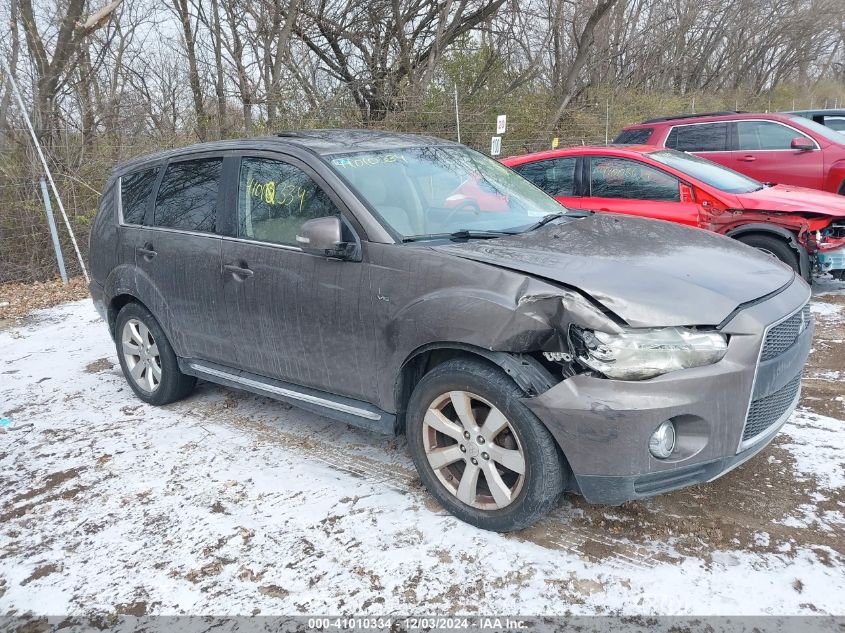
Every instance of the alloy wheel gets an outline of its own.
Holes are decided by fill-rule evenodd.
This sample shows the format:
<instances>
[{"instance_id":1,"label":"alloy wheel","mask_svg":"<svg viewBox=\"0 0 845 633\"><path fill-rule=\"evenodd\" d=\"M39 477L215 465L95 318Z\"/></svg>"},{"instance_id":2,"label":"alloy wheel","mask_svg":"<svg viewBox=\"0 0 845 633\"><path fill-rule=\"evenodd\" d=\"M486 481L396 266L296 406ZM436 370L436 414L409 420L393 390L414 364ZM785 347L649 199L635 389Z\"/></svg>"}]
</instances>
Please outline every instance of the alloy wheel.
<instances>
[{"instance_id":1,"label":"alloy wheel","mask_svg":"<svg viewBox=\"0 0 845 633\"><path fill-rule=\"evenodd\" d=\"M122 333L122 350L125 362L131 378L138 387L144 391L151 393L157 391L162 378L162 370L161 359L157 344L148 327L138 319L132 318L125 323Z\"/></svg>"},{"instance_id":2,"label":"alloy wheel","mask_svg":"<svg viewBox=\"0 0 845 633\"><path fill-rule=\"evenodd\" d=\"M427 409L422 427L424 448L428 462L441 484L462 502L477 509L490 510L503 509L512 503L522 488L526 468L525 455L515 431L504 414L484 398L465 391L451 391L436 398Z\"/></svg>"}]
</instances>

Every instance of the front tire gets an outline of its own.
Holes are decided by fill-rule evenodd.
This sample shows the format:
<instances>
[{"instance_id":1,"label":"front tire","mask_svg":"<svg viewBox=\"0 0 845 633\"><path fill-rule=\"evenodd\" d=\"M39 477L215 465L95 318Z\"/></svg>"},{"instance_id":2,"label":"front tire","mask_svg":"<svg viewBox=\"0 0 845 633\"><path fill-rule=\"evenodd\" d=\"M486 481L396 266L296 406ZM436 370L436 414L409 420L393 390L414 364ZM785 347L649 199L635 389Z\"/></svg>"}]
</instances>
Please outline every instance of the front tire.
<instances>
[{"instance_id":1,"label":"front tire","mask_svg":"<svg viewBox=\"0 0 845 633\"><path fill-rule=\"evenodd\" d=\"M121 309L116 318L115 339L119 361L125 377L130 386L137 396L146 403L158 406L168 404L184 398L194 389L196 377L185 375L180 371L175 353L158 322L145 307L137 303L129 303Z\"/></svg>"},{"instance_id":2,"label":"front tire","mask_svg":"<svg viewBox=\"0 0 845 633\"><path fill-rule=\"evenodd\" d=\"M566 468L550 433L520 399L526 396L507 375L493 365L470 359L453 359L438 366L421 379L411 396L406 417L406 429L409 448L421 480L434 497L456 517L479 528L500 532L522 529L536 522L555 506L564 486Z\"/></svg>"},{"instance_id":3,"label":"front tire","mask_svg":"<svg viewBox=\"0 0 845 633\"><path fill-rule=\"evenodd\" d=\"M784 239L768 235L755 234L745 236L741 236L736 239L741 242L776 258L790 267L797 273L801 275L799 260L797 253L792 248Z\"/></svg>"}]
</instances>

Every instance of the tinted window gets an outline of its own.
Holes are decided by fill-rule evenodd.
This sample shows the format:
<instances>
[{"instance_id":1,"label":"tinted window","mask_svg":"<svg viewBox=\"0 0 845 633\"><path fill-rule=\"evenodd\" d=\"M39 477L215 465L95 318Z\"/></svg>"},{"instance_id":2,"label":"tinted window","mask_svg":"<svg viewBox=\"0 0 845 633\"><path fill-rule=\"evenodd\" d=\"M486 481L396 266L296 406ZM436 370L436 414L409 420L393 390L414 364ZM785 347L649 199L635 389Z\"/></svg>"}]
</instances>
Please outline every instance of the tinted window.
<instances>
[{"instance_id":1,"label":"tinted window","mask_svg":"<svg viewBox=\"0 0 845 633\"><path fill-rule=\"evenodd\" d=\"M121 205L123 221L128 224L143 224L147 204L159 172L159 167L149 169L121 176Z\"/></svg>"},{"instance_id":2,"label":"tinted window","mask_svg":"<svg viewBox=\"0 0 845 633\"><path fill-rule=\"evenodd\" d=\"M741 121L737 123L738 141L738 149L747 151L752 150L790 150L792 138L808 138L796 130L772 121Z\"/></svg>"},{"instance_id":3,"label":"tinted window","mask_svg":"<svg viewBox=\"0 0 845 633\"><path fill-rule=\"evenodd\" d=\"M339 215L339 211L325 192L304 172L291 164L269 159L244 158L241 163L238 211L238 235L245 238L296 246L296 235L303 222L310 219L334 215Z\"/></svg>"},{"instance_id":4,"label":"tinted window","mask_svg":"<svg viewBox=\"0 0 845 633\"><path fill-rule=\"evenodd\" d=\"M764 185L753 179L701 157L672 150L661 150L648 154L651 159L661 162L705 183L729 193L747 193L762 189Z\"/></svg>"},{"instance_id":5,"label":"tinted window","mask_svg":"<svg viewBox=\"0 0 845 633\"><path fill-rule=\"evenodd\" d=\"M624 130L613 140L613 144L643 144L647 143L655 128L636 128L638 129Z\"/></svg>"},{"instance_id":6,"label":"tinted window","mask_svg":"<svg viewBox=\"0 0 845 633\"><path fill-rule=\"evenodd\" d=\"M666 140L666 146L681 151L697 152L716 151L728 151L728 123L713 123L711 124L702 124L677 126L672 129Z\"/></svg>"},{"instance_id":7,"label":"tinted window","mask_svg":"<svg viewBox=\"0 0 845 633\"><path fill-rule=\"evenodd\" d=\"M575 172L577 159L573 157L544 160L520 165L514 168L516 172L550 195L555 196L573 196Z\"/></svg>"},{"instance_id":8,"label":"tinted window","mask_svg":"<svg viewBox=\"0 0 845 633\"><path fill-rule=\"evenodd\" d=\"M596 197L669 201L680 201L679 183L676 178L660 170L632 160L606 157L591 157L591 196Z\"/></svg>"},{"instance_id":9,"label":"tinted window","mask_svg":"<svg viewBox=\"0 0 845 633\"><path fill-rule=\"evenodd\" d=\"M222 167L222 158L176 162L168 166L157 194L154 218L155 226L202 232L214 232L216 224L216 207L220 176Z\"/></svg>"}]
</instances>

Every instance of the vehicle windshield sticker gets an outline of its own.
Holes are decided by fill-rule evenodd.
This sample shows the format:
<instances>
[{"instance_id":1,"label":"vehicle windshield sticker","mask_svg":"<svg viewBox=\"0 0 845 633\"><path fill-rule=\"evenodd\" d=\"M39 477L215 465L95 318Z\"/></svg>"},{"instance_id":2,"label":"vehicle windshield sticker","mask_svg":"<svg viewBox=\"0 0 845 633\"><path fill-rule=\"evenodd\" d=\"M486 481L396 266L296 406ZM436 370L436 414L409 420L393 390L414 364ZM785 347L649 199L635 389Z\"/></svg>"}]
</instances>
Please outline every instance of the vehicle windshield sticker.
<instances>
[{"instance_id":1,"label":"vehicle windshield sticker","mask_svg":"<svg viewBox=\"0 0 845 633\"><path fill-rule=\"evenodd\" d=\"M386 154L382 155L360 156L351 158L343 157L336 158L331 161L333 165L342 169L352 169L362 167L373 166L383 164L390 164L400 162L407 164L407 158L401 154Z\"/></svg>"},{"instance_id":2,"label":"vehicle windshield sticker","mask_svg":"<svg viewBox=\"0 0 845 633\"><path fill-rule=\"evenodd\" d=\"M306 191L303 187L299 186L292 182L277 183L273 181L262 183L250 177L247 182L247 188L251 196L260 200L269 205L289 207L298 203L299 211L303 208Z\"/></svg>"}]
</instances>

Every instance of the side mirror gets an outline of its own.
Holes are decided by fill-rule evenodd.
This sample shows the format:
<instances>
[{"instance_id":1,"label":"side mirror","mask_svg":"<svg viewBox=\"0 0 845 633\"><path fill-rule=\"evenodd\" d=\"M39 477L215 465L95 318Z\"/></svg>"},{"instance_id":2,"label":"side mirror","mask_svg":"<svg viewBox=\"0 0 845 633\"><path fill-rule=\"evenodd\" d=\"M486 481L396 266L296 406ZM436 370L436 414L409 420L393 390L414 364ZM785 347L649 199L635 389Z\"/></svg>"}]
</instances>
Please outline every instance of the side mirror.
<instances>
[{"instance_id":1,"label":"side mirror","mask_svg":"<svg viewBox=\"0 0 845 633\"><path fill-rule=\"evenodd\" d=\"M342 241L342 227L340 219L336 216L330 216L308 220L302 224L296 236L296 241L304 253L339 259L350 259L355 250L356 244Z\"/></svg>"},{"instance_id":2,"label":"side mirror","mask_svg":"<svg viewBox=\"0 0 845 633\"><path fill-rule=\"evenodd\" d=\"M815 150L815 144L809 139L805 137L796 137L791 140L790 148L796 150L804 151Z\"/></svg>"}]
</instances>

